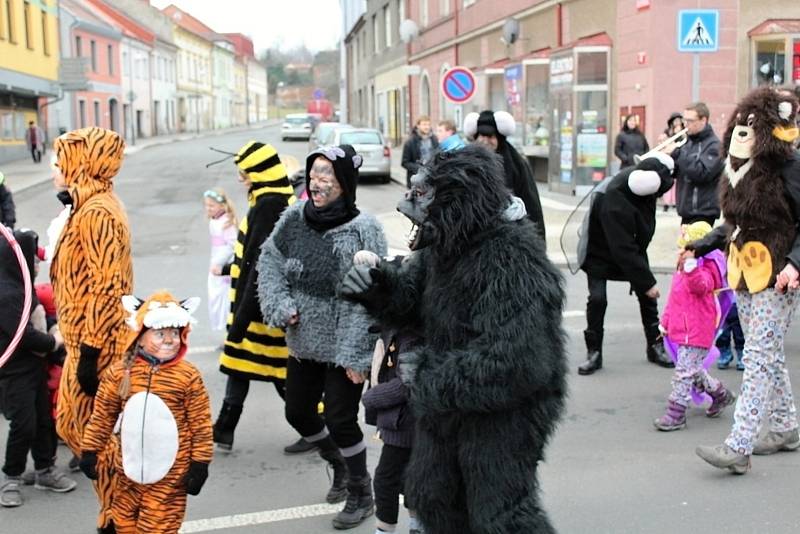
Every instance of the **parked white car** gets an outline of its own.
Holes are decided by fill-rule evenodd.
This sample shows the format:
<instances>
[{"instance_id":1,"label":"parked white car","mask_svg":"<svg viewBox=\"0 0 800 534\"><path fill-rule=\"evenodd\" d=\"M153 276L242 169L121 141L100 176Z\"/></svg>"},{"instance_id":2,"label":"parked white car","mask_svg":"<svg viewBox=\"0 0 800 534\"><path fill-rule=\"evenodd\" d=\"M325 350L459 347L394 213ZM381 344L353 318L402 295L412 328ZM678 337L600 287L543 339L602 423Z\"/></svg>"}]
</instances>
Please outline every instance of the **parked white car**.
<instances>
[{"instance_id":1,"label":"parked white car","mask_svg":"<svg viewBox=\"0 0 800 534\"><path fill-rule=\"evenodd\" d=\"M288 139L302 139L307 140L310 138L312 130L312 119L309 114L304 113L300 114L287 114L281 129L281 138L284 142Z\"/></svg>"},{"instance_id":2,"label":"parked white car","mask_svg":"<svg viewBox=\"0 0 800 534\"><path fill-rule=\"evenodd\" d=\"M385 142L380 131L376 129L360 128L336 128L326 141L324 145L336 145L349 144L353 146L357 154L361 155L364 161L359 170L359 176L379 177L383 183L388 183L391 179L391 152L389 147Z\"/></svg>"}]
</instances>

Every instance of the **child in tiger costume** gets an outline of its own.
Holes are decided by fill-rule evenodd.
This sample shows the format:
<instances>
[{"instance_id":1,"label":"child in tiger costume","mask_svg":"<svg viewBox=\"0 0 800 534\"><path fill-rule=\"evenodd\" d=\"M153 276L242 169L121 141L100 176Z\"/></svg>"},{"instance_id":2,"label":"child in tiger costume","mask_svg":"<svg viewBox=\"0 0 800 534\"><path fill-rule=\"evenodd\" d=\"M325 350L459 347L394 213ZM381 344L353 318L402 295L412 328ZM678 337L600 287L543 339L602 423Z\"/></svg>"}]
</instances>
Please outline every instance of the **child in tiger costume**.
<instances>
[{"instance_id":1,"label":"child in tiger costume","mask_svg":"<svg viewBox=\"0 0 800 534\"><path fill-rule=\"evenodd\" d=\"M57 419L57 432L76 455L80 454L83 432L92 412L93 399L102 373L111 363L120 359L126 347L125 312L121 304L121 297L132 292L133 278L129 226L123 206L113 191L112 180L121 167L125 143L117 133L97 127L90 127L69 132L57 138L54 143L53 179L59 198L70 210L63 220L63 228L53 228L52 236L55 247L51 262L50 275L59 316L59 326L64 338L67 353L62 374ZM101 452L95 488L101 508L97 524L101 532L113 532L110 513L111 473L105 454Z\"/></svg>"},{"instance_id":2,"label":"child in tiger costume","mask_svg":"<svg viewBox=\"0 0 800 534\"><path fill-rule=\"evenodd\" d=\"M129 323L132 329L124 361L115 362L104 375L96 397L94 410L84 433L80 468L90 478L96 478L98 454L112 442L115 474L111 512L116 532L120 534L177 534L184 518L187 494L198 495L206 479L213 449L211 413L209 399L199 371L185 359L190 324L196 322L190 314L198 307L199 299L192 298L179 302L167 292L157 292L144 301L130 295L123 298L125 309L131 313Z\"/></svg>"}]
</instances>

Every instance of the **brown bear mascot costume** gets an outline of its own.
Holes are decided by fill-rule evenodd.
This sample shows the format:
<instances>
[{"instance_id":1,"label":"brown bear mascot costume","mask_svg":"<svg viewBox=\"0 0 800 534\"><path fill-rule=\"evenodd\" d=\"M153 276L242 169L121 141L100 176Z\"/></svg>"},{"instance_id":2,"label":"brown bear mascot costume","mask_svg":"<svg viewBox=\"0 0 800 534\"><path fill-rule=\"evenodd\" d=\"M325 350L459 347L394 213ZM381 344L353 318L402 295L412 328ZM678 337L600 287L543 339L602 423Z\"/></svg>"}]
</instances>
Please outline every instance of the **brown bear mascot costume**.
<instances>
[{"instance_id":1,"label":"brown bear mascot costume","mask_svg":"<svg viewBox=\"0 0 800 534\"><path fill-rule=\"evenodd\" d=\"M796 124L798 101L791 92L764 87L753 91L739 103L728 126L723 143L725 169L720 184L721 206L726 222L702 240L688 245L682 257L703 255L715 247L725 249L728 255L728 283L735 290L738 309L746 341L743 359L745 367L740 396L737 400L732 429L724 443L714 447L698 447L697 454L711 465L740 474L748 472L751 454L766 454L800 447L796 411L785 361L784 338L798 303L798 270L800 266L800 238L797 231L800 220L800 157L792 146L799 134ZM766 421L769 432L759 440L759 434Z\"/></svg>"}]
</instances>

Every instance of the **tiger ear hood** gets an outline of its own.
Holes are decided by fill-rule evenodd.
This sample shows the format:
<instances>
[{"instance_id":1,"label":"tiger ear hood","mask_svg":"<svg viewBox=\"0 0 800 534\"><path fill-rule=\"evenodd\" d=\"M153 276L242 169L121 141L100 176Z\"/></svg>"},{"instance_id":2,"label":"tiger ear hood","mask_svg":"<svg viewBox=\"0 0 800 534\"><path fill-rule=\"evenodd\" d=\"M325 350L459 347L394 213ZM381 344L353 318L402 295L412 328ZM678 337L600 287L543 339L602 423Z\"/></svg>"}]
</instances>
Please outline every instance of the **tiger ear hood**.
<instances>
[{"instance_id":1,"label":"tiger ear hood","mask_svg":"<svg viewBox=\"0 0 800 534\"><path fill-rule=\"evenodd\" d=\"M119 172L124 155L125 143L121 136L113 131L95 127L90 127L68 132L60 136L54 141L55 163L63 175L68 189L77 207L81 200L89 197L94 193L110 189L113 177Z\"/></svg>"},{"instance_id":2,"label":"tiger ear hood","mask_svg":"<svg viewBox=\"0 0 800 534\"><path fill-rule=\"evenodd\" d=\"M179 301L167 291L159 291L143 300L131 295L126 295L122 297L123 306L129 315L126 322L132 331L129 346L133 346L145 329L177 328L181 329L182 352L186 349L191 325L197 322L192 315L200 303L200 298L194 297Z\"/></svg>"}]
</instances>

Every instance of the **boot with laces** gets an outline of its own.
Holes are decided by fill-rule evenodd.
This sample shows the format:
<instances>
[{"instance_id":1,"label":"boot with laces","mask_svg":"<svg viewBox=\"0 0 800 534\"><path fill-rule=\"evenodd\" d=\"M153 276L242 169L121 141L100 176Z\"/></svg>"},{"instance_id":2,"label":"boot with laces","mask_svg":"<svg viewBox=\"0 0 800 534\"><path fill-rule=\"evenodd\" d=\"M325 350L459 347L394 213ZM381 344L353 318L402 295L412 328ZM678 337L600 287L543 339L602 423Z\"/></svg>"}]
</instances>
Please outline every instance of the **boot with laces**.
<instances>
[{"instance_id":1,"label":"boot with laces","mask_svg":"<svg viewBox=\"0 0 800 534\"><path fill-rule=\"evenodd\" d=\"M753 451L753 455L769 455L781 451L793 451L800 448L800 435L797 429L785 432L770 432L755 444Z\"/></svg>"},{"instance_id":2,"label":"boot with laces","mask_svg":"<svg viewBox=\"0 0 800 534\"><path fill-rule=\"evenodd\" d=\"M333 472L331 489L330 487L325 500L330 504L334 504L342 502L347 498L348 488L347 484L349 473L344 459L339 450L320 451L320 456L328 462L330 468Z\"/></svg>"},{"instance_id":3,"label":"boot with laces","mask_svg":"<svg viewBox=\"0 0 800 534\"><path fill-rule=\"evenodd\" d=\"M337 514L332 521L334 528L338 530L342 530L354 528L360 525L363 521L374 513L374 503L371 484L371 479L368 475L359 479L350 479L348 482L348 496L343 510Z\"/></svg>"}]
</instances>

